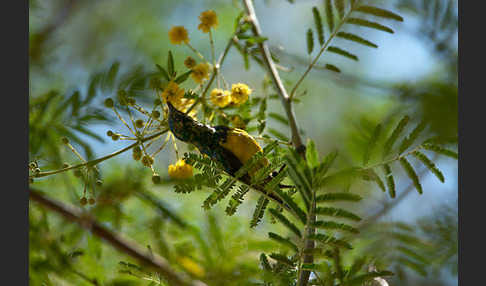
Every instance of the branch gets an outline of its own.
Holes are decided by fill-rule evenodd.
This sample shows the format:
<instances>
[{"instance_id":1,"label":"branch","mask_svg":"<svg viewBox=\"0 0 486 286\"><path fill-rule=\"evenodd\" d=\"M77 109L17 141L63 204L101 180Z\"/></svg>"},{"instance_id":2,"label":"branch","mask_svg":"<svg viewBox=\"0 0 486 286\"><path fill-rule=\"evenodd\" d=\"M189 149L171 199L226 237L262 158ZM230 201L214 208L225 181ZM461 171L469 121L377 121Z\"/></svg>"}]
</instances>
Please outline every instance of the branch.
<instances>
[{"instance_id":1,"label":"branch","mask_svg":"<svg viewBox=\"0 0 486 286\"><path fill-rule=\"evenodd\" d=\"M147 254L139 245L134 242L122 237L118 234L107 229L91 217L85 215L78 209L42 195L40 191L34 189L30 189L29 199L38 203L44 207L62 216L66 219L77 223L83 228L89 231L96 236L104 240L120 251L156 269L163 276L167 279L170 285L205 286L204 282L191 280L187 275L175 272L166 260L156 254Z\"/></svg>"},{"instance_id":2,"label":"branch","mask_svg":"<svg viewBox=\"0 0 486 286\"><path fill-rule=\"evenodd\" d=\"M297 124L290 99L284 86L271 56L268 46L265 41L257 43L261 52L266 66L271 77L286 113L291 131L292 142L298 153L304 156L305 152L305 146L302 142ZM242 0L249 20L252 24L252 28L253 34L257 37L262 37L261 29L251 0Z\"/></svg>"},{"instance_id":3,"label":"branch","mask_svg":"<svg viewBox=\"0 0 486 286\"><path fill-rule=\"evenodd\" d=\"M43 177L60 173L68 171L68 170L80 168L86 166L94 166L104 161L114 157L131 149L139 144L156 138L162 135L168 131L168 129L166 129L149 136L126 147L108 155L89 161L57 170L51 171L41 172L28 177L31 178L36 178Z\"/></svg>"}]
</instances>

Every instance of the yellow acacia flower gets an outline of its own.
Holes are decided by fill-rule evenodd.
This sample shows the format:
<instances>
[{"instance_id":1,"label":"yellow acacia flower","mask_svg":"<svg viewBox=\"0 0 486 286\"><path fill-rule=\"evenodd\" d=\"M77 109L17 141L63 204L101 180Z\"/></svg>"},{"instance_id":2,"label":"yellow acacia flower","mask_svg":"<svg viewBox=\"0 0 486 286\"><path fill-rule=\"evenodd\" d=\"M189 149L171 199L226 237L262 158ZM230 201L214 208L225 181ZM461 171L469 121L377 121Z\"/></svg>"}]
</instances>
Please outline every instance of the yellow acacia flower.
<instances>
[{"instance_id":1,"label":"yellow acacia flower","mask_svg":"<svg viewBox=\"0 0 486 286\"><path fill-rule=\"evenodd\" d=\"M209 64L205 63L200 63L193 67L192 69L191 78L197 83L203 83L204 80L209 78L209 72L210 68Z\"/></svg>"},{"instance_id":2,"label":"yellow acacia flower","mask_svg":"<svg viewBox=\"0 0 486 286\"><path fill-rule=\"evenodd\" d=\"M171 178L178 179L186 179L192 177L193 173L193 169L191 165L187 164L186 164L184 160L181 159L177 161L175 165L173 164L169 165L168 170L169 175Z\"/></svg>"},{"instance_id":3,"label":"yellow acacia flower","mask_svg":"<svg viewBox=\"0 0 486 286\"><path fill-rule=\"evenodd\" d=\"M195 99L181 98L180 99L174 102L172 102L175 108L180 111L185 113L195 102ZM196 115L197 111L196 109L193 109L187 114L191 117L195 119L196 119Z\"/></svg>"},{"instance_id":4,"label":"yellow acacia flower","mask_svg":"<svg viewBox=\"0 0 486 286\"><path fill-rule=\"evenodd\" d=\"M222 108L228 105L231 101L231 99L230 92L226 90L226 91L216 88L212 90L210 94L210 99L213 104L217 106Z\"/></svg>"},{"instance_id":5,"label":"yellow acacia flower","mask_svg":"<svg viewBox=\"0 0 486 286\"><path fill-rule=\"evenodd\" d=\"M191 57L189 56L185 59L184 64L185 66L190 69L194 67L196 65L196 61Z\"/></svg>"},{"instance_id":6,"label":"yellow acacia flower","mask_svg":"<svg viewBox=\"0 0 486 286\"><path fill-rule=\"evenodd\" d=\"M213 10L209 10L201 13L199 17L198 17L201 22L198 26L199 31L200 29L204 33L208 33L210 30L210 28L216 28L218 25L218 19L216 14Z\"/></svg>"},{"instance_id":7,"label":"yellow acacia flower","mask_svg":"<svg viewBox=\"0 0 486 286\"><path fill-rule=\"evenodd\" d=\"M177 104L177 102L181 100L184 95L184 89L179 87L177 83L173 82L169 82L169 83L164 90L162 94L162 98L167 102L167 101L172 103L173 104Z\"/></svg>"},{"instance_id":8,"label":"yellow acacia flower","mask_svg":"<svg viewBox=\"0 0 486 286\"><path fill-rule=\"evenodd\" d=\"M239 105L247 101L250 94L251 94L252 90L245 84L241 83L236 83L238 84L232 84L231 93L232 103Z\"/></svg>"},{"instance_id":9,"label":"yellow acacia flower","mask_svg":"<svg viewBox=\"0 0 486 286\"><path fill-rule=\"evenodd\" d=\"M184 27L185 26L174 26L169 30L168 35L169 33L169 38L172 44L181 44L182 42L187 43L189 42L188 32L187 31Z\"/></svg>"},{"instance_id":10,"label":"yellow acacia flower","mask_svg":"<svg viewBox=\"0 0 486 286\"><path fill-rule=\"evenodd\" d=\"M205 273L204 269L191 259L188 257L184 256L176 258L183 268L184 268L190 273L197 277L201 278L204 277Z\"/></svg>"}]
</instances>

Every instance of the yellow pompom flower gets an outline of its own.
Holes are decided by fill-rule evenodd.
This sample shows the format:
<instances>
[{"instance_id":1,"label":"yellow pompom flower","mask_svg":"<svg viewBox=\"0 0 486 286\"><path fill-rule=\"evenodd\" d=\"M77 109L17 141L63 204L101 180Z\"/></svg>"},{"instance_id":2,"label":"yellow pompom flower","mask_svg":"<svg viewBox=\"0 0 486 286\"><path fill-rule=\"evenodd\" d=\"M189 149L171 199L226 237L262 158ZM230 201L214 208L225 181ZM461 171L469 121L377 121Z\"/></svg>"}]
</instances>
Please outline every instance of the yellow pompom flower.
<instances>
[{"instance_id":1,"label":"yellow pompom flower","mask_svg":"<svg viewBox=\"0 0 486 286\"><path fill-rule=\"evenodd\" d=\"M173 82L169 82L169 83L164 90L162 94L162 98L166 101L176 104L181 100L184 95L184 89L179 87L177 83Z\"/></svg>"},{"instance_id":2,"label":"yellow pompom flower","mask_svg":"<svg viewBox=\"0 0 486 286\"><path fill-rule=\"evenodd\" d=\"M182 42L187 43L189 42L188 33L184 26L174 26L169 30L168 35L169 33L169 38L172 44L181 44Z\"/></svg>"},{"instance_id":3,"label":"yellow pompom flower","mask_svg":"<svg viewBox=\"0 0 486 286\"><path fill-rule=\"evenodd\" d=\"M212 90L210 94L210 99L213 104L217 106L222 108L226 106L231 102L231 98L230 93L229 91L225 91L221 89L216 88Z\"/></svg>"},{"instance_id":4,"label":"yellow pompom flower","mask_svg":"<svg viewBox=\"0 0 486 286\"><path fill-rule=\"evenodd\" d=\"M184 64L185 66L190 69L194 67L196 65L196 61L191 57L189 56L185 59Z\"/></svg>"},{"instance_id":5,"label":"yellow pompom flower","mask_svg":"<svg viewBox=\"0 0 486 286\"><path fill-rule=\"evenodd\" d=\"M231 93L232 103L239 105L247 101L250 94L251 94L252 90L245 84L241 83L236 83L238 84L232 84Z\"/></svg>"},{"instance_id":6,"label":"yellow pompom flower","mask_svg":"<svg viewBox=\"0 0 486 286\"><path fill-rule=\"evenodd\" d=\"M195 99L181 98L180 99L174 102L171 102L176 109L180 111L185 113L195 102ZM197 111L196 109L193 109L187 114L191 117L195 119L196 119L196 115Z\"/></svg>"},{"instance_id":7,"label":"yellow pompom flower","mask_svg":"<svg viewBox=\"0 0 486 286\"><path fill-rule=\"evenodd\" d=\"M181 159L177 161L175 165L173 164L169 165L168 169L168 173L171 178L176 179L186 179L192 177L193 173L193 169L192 165L186 164L184 160Z\"/></svg>"},{"instance_id":8,"label":"yellow pompom flower","mask_svg":"<svg viewBox=\"0 0 486 286\"><path fill-rule=\"evenodd\" d=\"M209 79L209 72L210 68L209 64L205 63L200 63L195 66L194 67L192 70L191 76L193 80L197 83L201 84L204 80Z\"/></svg>"},{"instance_id":9,"label":"yellow pompom flower","mask_svg":"<svg viewBox=\"0 0 486 286\"><path fill-rule=\"evenodd\" d=\"M198 17L201 22L198 26L198 30L202 30L203 33L208 33L210 30L210 28L216 28L218 25L218 21L216 13L212 10L208 10L201 13L199 17Z\"/></svg>"},{"instance_id":10,"label":"yellow pompom flower","mask_svg":"<svg viewBox=\"0 0 486 286\"><path fill-rule=\"evenodd\" d=\"M177 259L181 266L187 270L185 271L187 271L195 276L200 278L204 277L205 273L204 269L195 262L195 261L188 257L184 256L182 257L178 257Z\"/></svg>"}]
</instances>

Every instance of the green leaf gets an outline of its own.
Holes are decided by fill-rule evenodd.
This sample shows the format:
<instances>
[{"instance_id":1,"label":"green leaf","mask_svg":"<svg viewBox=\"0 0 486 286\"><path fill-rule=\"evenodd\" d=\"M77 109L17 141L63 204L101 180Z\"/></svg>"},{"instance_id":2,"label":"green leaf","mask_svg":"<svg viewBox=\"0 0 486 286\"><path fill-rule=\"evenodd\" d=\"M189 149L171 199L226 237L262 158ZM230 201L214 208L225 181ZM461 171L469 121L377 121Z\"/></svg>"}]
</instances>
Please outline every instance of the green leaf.
<instances>
[{"instance_id":1,"label":"green leaf","mask_svg":"<svg viewBox=\"0 0 486 286\"><path fill-rule=\"evenodd\" d=\"M343 209L331 207L317 207L314 212L318 215L323 215L335 217L346 218L355 221L360 221L361 219L359 216L351 212L347 211Z\"/></svg>"},{"instance_id":2,"label":"green leaf","mask_svg":"<svg viewBox=\"0 0 486 286\"><path fill-rule=\"evenodd\" d=\"M328 27L331 33L334 29L334 16L333 11L332 0L326 0L325 6L326 20L327 18Z\"/></svg>"},{"instance_id":3,"label":"green leaf","mask_svg":"<svg viewBox=\"0 0 486 286\"><path fill-rule=\"evenodd\" d=\"M411 153L426 166L441 182L444 182L445 180L444 176L442 173L430 159L424 154L419 151L414 151L416 152Z\"/></svg>"},{"instance_id":4,"label":"green leaf","mask_svg":"<svg viewBox=\"0 0 486 286\"><path fill-rule=\"evenodd\" d=\"M174 63L173 55L172 54L170 50L169 49L168 56L167 64L168 74L169 74L171 78L175 76Z\"/></svg>"},{"instance_id":5,"label":"green leaf","mask_svg":"<svg viewBox=\"0 0 486 286\"><path fill-rule=\"evenodd\" d=\"M390 164L385 164L384 163L383 168L385 175L388 191L389 194L391 198L395 198L396 195L395 184L391 169L389 165Z\"/></svg>"},{"instance_id":6,"label":"green leaf","mask_svg":"<svg viewBox=\"0 0 486 286\"><path fill-rule=\"evenodd\" d=\"M294 267L294 262L293 262L284 255L276 253L272 253L268 256L275 260L279 262L287 265L291 267Z\"/></svg>"},{"instance_id":7,"label":"green leaf","mask_svg":"<svg viewBox=\"0 0 486 286\"><path fill-rule=\"evenodd\" d=\"M370 181L374 181L379 187L383 192L386 192L385 186L383 182L377 173L372 169L364 169L362 175L364 180Z\"/></svg>"},{"instance_id":8,"label":"green leaf","mask_svg":"<svg viewBox=\"0 0 486 286\"><path fill-rule=\"evenodd\" d=\"M335 0L336 9L338 12L339 17L341 20L344 16L345 8L345 4L344 0Z\"/></svg>"},{"instance_id":9,"label":"green leaf","mask_svg":"<svg viewBox=\"0 0 486 286\"><path fill-rule=\"evenodd\" d=\"M419 178L412 166L408 161L406 158L403 157L399 159L401 165L407 174L407 175L412 181L419 194L422 194L423 192L422 187L420 183Z\"/></svg>"},{"instance_id":10,"label":"green leaf","mask_svg":"<svg viewBox=\"0 0 486 286\"><path fill-rule=\"evenodd\" d=\"M167 81L170 81L170 78L167 72L163 67L158 64L156 64L156 68L157 67L159 71L162 75Z\"/></svg>"},{"instance_id":11,"label":"green leaf","mask_svg":"<svg viewBox=\"0 0 486 286\"><path fill-rule=\"evenodd\" d=\"M359 60L357 56L346 51L338 47L333 46L329 46L327 50L329 52L335 53L353 60L357 61Z\"/></svg>"},{"instance_id":12,"label":"green leaf","mask_svg":"<svg viewBox=\"0 0 486 286\"><path fill-rule=\"evenodd\" d=\"M311 234L308 238L319 242L323 244L327 244L338 247L342 247L348 249L353 249L352 245L346 241L338 239L334 237L319 233L314 233L316 234Z\"/></svg>"},{"instance_id":13,"label":"green leaf","mask_svg":"<svg viewBox=\"0 0 486 286\"><path fill-rule=\"evenodd\" d=\"M403 22L403 18L399 15L391 11L376 7L363 5L355 9L355 11L361 12L369 14L380 17L394 20L398 21Z\"/></svg>"},{"instance_id":14,"label":"green leaf","mask_svg":"<svg viewBox=\"0 0 486 286\"><path fill-rule=\"evenodd\" d=\"M260 258L260 264L261 264L263 269L266 271L272 271L272 268L265 254L263 253L261 253Z\"/></svg>"},{"instance_id":15,"label":"green leaf","mask_svg":"<svg viewBox=\"0 0 486 286\"><path fill-rule=\"evenodd\" d=\"M277 210L275 209L269 209L270 213L279 221L291 231L295 234L300 238L301 238L301 233L297 226L291 222L282 214Z\"/></svg>"},{"instance_id":16,"label":"green leaf","mask_svg":"<svg viewBox=\"0 0 486 286\"><path fill-rule=\"evenodd\" d=\"M383 157L389 153L393 146L396 141L405 128L410 119L406 114L400 121L397 125L388 139L385 143L383 151Z\"/></svg>"},{"instance_id":17,"label":"green leaf","mask_svg":"<svg viewBox=\"0 0 486 286\"><path fill-rule=\"evenodd\" d=\"M238 206L242 204L244 195L250 190L248 186L246 185L240 185L239 190L234 194L229 202L227 207L225 211L226 211L227 214L231 216L232 215L236 212Z\"/></svg>"},{"instance_id":18,"label":"green leaf","mask_svg":"<svg viewBox=\"0 0 486 286\"><path fill-rule=\"evenodd\" d=\"M311 186L312 178L309 178L304 170L308 167L304 163L300 156L295 151L291 150L291 152L284 157L288 167L288 173L290 177L296 186L307 204L310 202L311 194L312 193Z\"/></svg>"},{"instance_id":19,"label":"green leaf","mask_svg":"<svg viewBox=\"0 0 486 286\"><path fill-rule=\"evenodd\" d=\"M371 136L363 158L363 165L366 165L368 162L371 156L371 154L373 150L380 135L382 127L381 124L378 124L375 128L372 135Z\"/></svg>"},{"instance_id":20,"label":"green leaf","mask_svg":"<svg viewBox=\"0 0 486 286\"><path fill-rule=\"evenodd\" d=\"M324 30L323 28L321 16L317 7L315 5L312 9L314 21L318 37L318 40L321 46L323 45L325 41L324 36Z\"/></svg>"},{"instance_id":21,"label":"green leaf","mask_svg":"<svg viewBox=\"0 0 486 286\"><path fill-rule=\"evenodd\" d=\"M343 32L338 32L336 36L341 38L355 42L363 45L375 48L377 48L379 47L375 44L361 37L351 33Z\"/></svg>"},{"instance_id":22,"label":"green leaf","mask_svg":"<svg viewBox=\"0 0 486 286\"><path fill-rule=\"evenodd\" d=\"M268 234L270 239L271 239L285 246L290 248L296 252L298 252L298 247L292 242L288 238L284 238L277 234L272 232L269 232Z\"/></svg>"},{"instance_id":23,"label":"green leaf","mask_svg":"<svg viewBox=\"0 0 486 286\"><path fill-rule=\"evenodd\" d=\"M278 130L272 128L268 128L268 132L276 137L277 139L288 142L290 141L288 137L279 131L276 131Z\"/></svg>"},{"instance_id":24,"label":"green leaf","mask_svg":"<svg viewBox=\"0 0 486 286\"><path fill-rule=\"evenodd\" d=\"M426 258L420 255L414 251L406 247L402 246L397 246L396 249L407 256L412 258L424 264L426 264L431 263Z\"/></svg>"},{"instance_id":25,"label":"green leaf","mask_svg":"<svg viewBox=\"0 0 486 286\"><path fill-rule=\"evenodd\" d=\"M358 195L346 192L336 192L334 193L327 193L316 197L316 202L328 202L345 201L356 202L361 201L362 197Z\"/></svg>"},{"instance_id":26,"label":"green leaf","mask_svg":"<svg viewBox=\"0 0 486 286\"><path fill-rule=\"evenodd\" d=\"M284 202L297 216L303 224L307 224L307 216L306 214L288 194L282 191L278 188L276 188L275 191L278 195Z\"/></svg>"},{"instance_id":27,"label":"green leaf","mask_svg":"<svg viewBox=\"0 0 486 286\"><path fill-rule=\"evenodd\" d=\"M421 132L425 129L426 125L423 121L419 123L409 135L409 136L403 139L399 148L399 153L401 154L411 146L419 136Z\"/></svg>"},{"instance_id":28,"label":"green leaf","mask_svg":"<svg viewBox=\"0 0 486 286\"><path fill-rule=\"evenodd\" d=\"M250 227L252 228L256 227L263 217L264 213L265 210L269 202L269 201L266 197L262 195L259 199L256 206L252 219L250 223Z\"/></svg>"},{"instance_id":29,"label":"green leaf","mask_svg":"<svg viewBox=\"0 0 486 286\"><path fill-rule=\"evenodd\" d=\"M332 221L316 221L313 226L320 229L324 229L339 230L345 231L353 233L359 233L359 231L358 229L351 226L343 223L339 223Z\"/></svg>"},{"instance_id":30,"label":"green leaf","mask_svg":"<svg viewBox=\"0 0 486 286\"><path fill-rule=\"evenodd\" d=\"M192 72L192 70L190 70L180 75L174 80L176 82L174 83L180 84L187 80L189 76Z\"/></svg>"},{"instance_id":31,"label":"green leaf","mask_svg":"<svg viewBox=\"0 0 486 286\"><path fill-rule=\"evenodd\" d=\"M436 153L450 157L456 159L458 159L458 153L455 152L444 148L437 145L426 143L428 144L422 144L421 147L427 150L432 151Z\"/></svg>"},{"instance_id":32,"label":"green leaf","mask_svg":"<svg viewBox=\"0 0 486 286\"><path fill-rule=\"evenodd\" d=\"M390 28L385 26L378 23L362 19L358 18L349 18L345 21L349 24L351 24L366 27L375 29L387 32L392 34L395 32Z\"/></svg>"},{"instance_id":33,"label":"green leaf","mask_svg":"<svg viewBox=\"0 0 486 286\"><path fill-rule=\"evenodd\" d=\"M419 274L425 277L427 274L426 270L425 269L425 265L420 264L409 259L407 258L401 257L397 259L397 262L413 270Z\"/></svg>"},{"instance_id":34,"label":"green leaf","mask_svg":"<svg viewBox=\"0 0 486 286\"><path fill-rule=\"evenodd\" d=\"M310 168L316 168L319 164L319 156L315 146L314 140L308 139L306 146L306 156L307 164L308 164Z\"/></svg>"},{"instance_id":35,"label":"green leaf","mask_svg":"<svg viewBox=\"0 0 486 286\"><path fill-rule=\"evenodd\" d=\"M312 29L309 28L307 31L306 37L307 43L307 53L310 55L312 53L314 46L314 41Z\"/></svg>"},{"instance_id":36,"label":"green leaf","mask_svg":"<svg viewBox=\"0 0 486 286\"><path fill-rule=\"evenodd\" d=\"M331 71L339 73L341 72L340 69L335 66L331 64L327 64L326 63L325 68Z\"/></svg>"},{"instance_id":37,"label":"green leaf","mask_svg":"<svg viewBox=\"0 0 486 286\"><path fill-rule=\"evenodd\" d=\"M287 118L286 118L280 114L278 113L271 113L273 112L269 113L269 117L270 117L281 123L286 126L290 125L289 124Z\"/></svg>"}]
</instances>

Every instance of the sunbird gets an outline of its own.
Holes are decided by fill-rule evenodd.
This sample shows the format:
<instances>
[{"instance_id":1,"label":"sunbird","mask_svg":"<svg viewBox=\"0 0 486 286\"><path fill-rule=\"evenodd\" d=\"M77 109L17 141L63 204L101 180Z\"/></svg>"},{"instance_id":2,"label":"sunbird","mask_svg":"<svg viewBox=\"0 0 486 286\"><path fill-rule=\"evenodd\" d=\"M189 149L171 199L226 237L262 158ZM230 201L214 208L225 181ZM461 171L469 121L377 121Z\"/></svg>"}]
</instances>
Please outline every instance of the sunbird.
<instances>
[{"instance_id":1,"label":"sunbird","mask_svg":"<svg viewBox=\"0 0 486 286\"><path fill-rule=\"evenodd\" d=\"M168 121L170 130L176 138L184 142L192 144L202 153L210 157L211 159L221 163L225 171L234 177L236 173L255 153L262 152L262 149L256 140L249 134L245 131L237 128L233 128L221 125L217 126L211 126L200 123L184 113L178 110L169 102L167 102L169 109ZM264 157L256 166L253 170L251 170L240 178L245 183L250 184L251 178L250 176L254 174L258 168L266 166L270 163ZM268 195L280 202L281 199L272 194Z\"/></svg>"}]
</instances>

